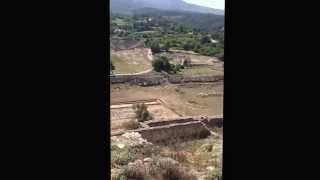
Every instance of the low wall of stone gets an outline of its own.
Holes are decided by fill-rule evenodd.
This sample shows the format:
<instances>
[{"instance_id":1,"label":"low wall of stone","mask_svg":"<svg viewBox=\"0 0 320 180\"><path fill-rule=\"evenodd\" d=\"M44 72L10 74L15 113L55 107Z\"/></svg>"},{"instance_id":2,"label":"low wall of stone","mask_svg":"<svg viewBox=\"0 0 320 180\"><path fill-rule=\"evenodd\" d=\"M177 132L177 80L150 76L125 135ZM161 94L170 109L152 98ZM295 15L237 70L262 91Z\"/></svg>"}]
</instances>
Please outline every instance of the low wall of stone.
<instances>
[{"instance_id":1,"label":"low wall of stone","mask_svg":"<svg viewBox=\"0 0 320 180\"><path fill-rule=\"evenodd\" d=\"M213 117L209 117L205 119L202 120L203 124L204 123L209 127L223 127L223 117L221 116L217 116Z\"/></svg>"},{"instance_id":2,"label":"low wall of stone","mask_svg":"<svg viewBox=\"0 0 320 180\"><path fill-rule=\"evenodd\" d=\"M113 84L124 83L128 83L132 85L150 86L155 85L159 85L163 83L164 79L162 76L150 75L117 75L113 76L110 76L110 83Z\"/></svg>"},{"instance_id":3,"label":"low wall of stone","mask_svg":"<svg viewBox=\"0 0 320 180\"><path fill-rule=\"evenodd\" d=\"M173 75L175 76L170 75L169 77L168 75L168 80L170 83L177 84L183 83L196 82L215 82L220 81L224 79L224 76L183 76Z\"/></svg>"},{"instance_id":4,"label":"low wall of stone","mask_svg":"<svg viewBox=\"0 0 320 180\"><path fill-rule=\"evenodd\" d=\"M170 119L162 120L154 120L147 122L144 123L150 127L163 126L173 124L180 123L184 123L197 121L199 120L192 118L194 117L183 117L179 118Z\"/></svg>"},{"instance_id":5,"label":"low wall of stone","mask_svg":"<svg viewBox=\"0 0 320 180\"><path fill-rule=\"evenodd\" d=\"M140 133L143 138L152 143L159 143L164 144L172 142L176 142L177 140L196 139L204 138L210 135L210 133L199 121L195 121L193 122L182 123L176 124L172 124L164 126L160 126L147 128L135 130L134 132L136 132Z\"/></svg>"},{"instance_id":6,"label":"low wall of stone","mask_svg":"<svg viewBox=\"0 0 320 180\"><path fill-rule=\"evenodd\" d=\"M110 83L113 84L124 83L128 83L132 85L148 86L159 85L168 82L175 84L186 83L193 83L197 82L201 83L212 82L222 81L224 78L224 76L197 76L193 77L177 75L161 75L146 74L142 75L114 75L110 76Z\"/></svg>"},{"instance_id":7,"label":"low wall of stone","mask_svg":"<svg viewBox=\"0 0 320 180\"><path fill-rule=\"evenodd\" d=\"M155 143L166 143L175 142L179 140L195 139L204 138L210 135L210 133L207 129L202 123L203 123L208 127L223 127L223 116L199 117L184 117L172 119L165 120L156 120L144 123L150 127L137 130L132 130L141 134L141 136L150 142Z\"/></svg>"}]
</instances>

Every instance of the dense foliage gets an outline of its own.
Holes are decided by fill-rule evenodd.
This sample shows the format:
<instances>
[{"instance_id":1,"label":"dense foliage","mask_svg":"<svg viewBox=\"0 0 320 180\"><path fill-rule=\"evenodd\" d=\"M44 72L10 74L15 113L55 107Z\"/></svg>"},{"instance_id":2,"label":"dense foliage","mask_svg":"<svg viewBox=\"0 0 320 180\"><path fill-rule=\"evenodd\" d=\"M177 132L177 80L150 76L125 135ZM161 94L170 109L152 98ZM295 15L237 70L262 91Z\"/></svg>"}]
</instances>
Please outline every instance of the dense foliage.
<instances>
[{"instance_id":1,"label":"dense foliage","mask_svg":"<svg viewBox=\"0 0 320 180\"><path fill-rule=\"evenodd\" d=\"M158 56L160 57L156 57L152 64L155 71L159 72L164 71L168 73L176 73L180 71L180 70L184 68L183 66L179 64L175 65L176 64L170 64L168 57L164 56Z\"/></svg>"},{"instance_id":2,"label":"dense foliage","mask_svg":"<svg viewBox=\"0 0 320 180\"><path fill-rule=\"evenodd\" d=\"M214 56L219 53L223 52L224 46L224 18L225 17L211 14L202 14L182 12L165 11L155 10L137 12L132 16L120 14L112 14L111 19L112 21L110 29L111 37L116 38L123 38L140 40L144 40L147 46L152 49L153 53L157 53L171 49L193 51L203 55Z\"/></svg>"}]
</instances>

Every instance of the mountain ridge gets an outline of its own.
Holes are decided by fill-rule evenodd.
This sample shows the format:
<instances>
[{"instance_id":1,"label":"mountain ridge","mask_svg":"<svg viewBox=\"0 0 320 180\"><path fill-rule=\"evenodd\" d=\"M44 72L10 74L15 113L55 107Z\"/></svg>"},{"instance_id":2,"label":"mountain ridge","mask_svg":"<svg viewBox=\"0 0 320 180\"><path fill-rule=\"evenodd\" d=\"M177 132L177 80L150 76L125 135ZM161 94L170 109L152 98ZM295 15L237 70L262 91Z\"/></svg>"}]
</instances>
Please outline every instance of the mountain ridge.
<instances>
[{"instance_id":1,"label":"mountain ridge","mask_svg":"<svg viewBox=\"0 0 320 180\"><path fill-rule=\"evenodd\" d=\"M141 8L153 8L163 10L184 11L199 13L206 13L220 15L224 15L224 10L215 9L207 7L197 5L188 3L182 0L130 0L110 0L110 6L111 12L116 13L122 13L129 14L133 12L135 10Z\"/></svg>"}]
</instances>

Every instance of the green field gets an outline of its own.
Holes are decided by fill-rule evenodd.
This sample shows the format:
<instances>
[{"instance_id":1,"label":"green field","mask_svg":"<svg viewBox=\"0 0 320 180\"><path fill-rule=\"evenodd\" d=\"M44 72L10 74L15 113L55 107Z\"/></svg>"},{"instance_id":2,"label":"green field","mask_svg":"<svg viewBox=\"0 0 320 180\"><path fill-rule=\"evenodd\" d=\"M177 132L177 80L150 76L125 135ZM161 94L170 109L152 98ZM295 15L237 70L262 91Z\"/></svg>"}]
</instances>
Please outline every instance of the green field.
<instances>
[{"instance_id":1,"label":"green field","mask_svg":"<svg viewBox=\"0 0 320 180\"><path fill-rule=\"evenodd\" d=\"M120 18L117 18L112 21L112 22L117 24L119 26L127 25L129 23Z\"/></svg>"}]
</instances>

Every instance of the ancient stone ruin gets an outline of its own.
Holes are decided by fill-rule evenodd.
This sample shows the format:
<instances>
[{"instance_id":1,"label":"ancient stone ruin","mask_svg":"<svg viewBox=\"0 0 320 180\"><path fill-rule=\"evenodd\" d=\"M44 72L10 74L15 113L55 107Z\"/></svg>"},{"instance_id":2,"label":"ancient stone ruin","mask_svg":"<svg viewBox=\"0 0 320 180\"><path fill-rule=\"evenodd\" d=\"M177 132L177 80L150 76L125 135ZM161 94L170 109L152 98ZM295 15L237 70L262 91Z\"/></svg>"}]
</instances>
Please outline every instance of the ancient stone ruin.
<instances>
[{"instance_id":1,"label":"ancient stone ruin","mask_svg":"<svg viewBox=\"0 0 320 180\"><path fill-rule=\"evenodd\" d=\"M209 137L208 136L213 133L207 127L223 127L223 116L213 116L211 117L182 117L176 118L169 120L155 120L148 122L144 122L144 128L128 131L127 132L135 132L141 134L141 136L149 142L156 143L164 144L172 142L194 139L203 138ZM118 136L124 134L125 132L120 132L122 133L113 134L113 136Z\"/></svg>"}]
</instances>

